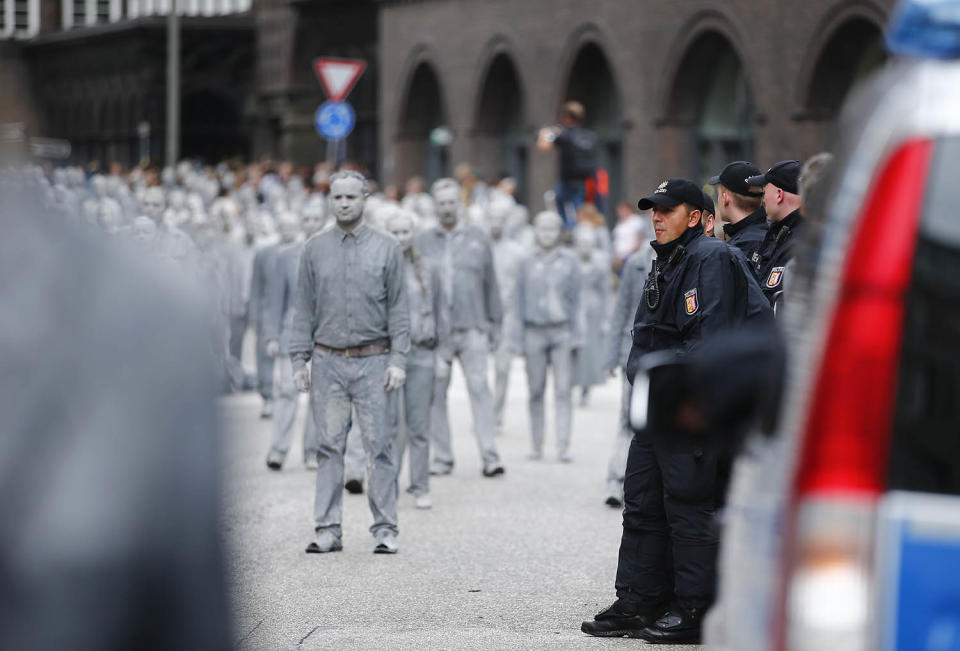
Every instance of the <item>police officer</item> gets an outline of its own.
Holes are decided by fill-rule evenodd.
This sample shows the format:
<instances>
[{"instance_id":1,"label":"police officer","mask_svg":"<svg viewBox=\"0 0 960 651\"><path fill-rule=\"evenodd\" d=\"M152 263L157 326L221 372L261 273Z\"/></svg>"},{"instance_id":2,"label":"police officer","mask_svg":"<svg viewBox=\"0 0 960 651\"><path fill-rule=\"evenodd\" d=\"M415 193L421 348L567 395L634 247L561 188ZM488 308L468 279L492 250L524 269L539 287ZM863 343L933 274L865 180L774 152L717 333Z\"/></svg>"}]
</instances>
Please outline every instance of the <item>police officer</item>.
<instances>
[{"instance_id":1,"label":"police officer","mask_svg":"<svg viewBox=\"0 0 960 651\"><path fill-rule=\"evenodd\" d=\"M805 225L800 210L802 203L799 194L798 181L802 166L796 159L777 162L768 172L746 178L747 185L763 188L763 203L770 226L760 246L758 259L753 265L762 290L775 310L783 289L785 270L794 253L794 247Z\"/></svg>"},{"instance_id":2,"label":"police officer","mask_svg":"<svg viewBox=\"0 0 960 651\"><path fill-rule=\"evenodd\" d=\"M711 178L708 183L717 187L716 213L723 225L723 231L729 244L741 250L751 265L755 264L759 256L758 251L761 243L767 231L766 217L762 209L762 193L751 188L746 182L747 177L759 175L760 171L754 164L744 161L737 161L727 164L718 175Z\"/></svg>"},{"instance_id":3,"label":"police officer","mask_svg":"<svg viewBox=\"0 0 960 651\"><path fill-rule=\"evenodd\" d=\"M715 506L716 454L691 442L673 442L668 433L648 430L636 432L629 449L624 494L623 530L616 581L617 601L581 626L585 633L598 636L632 636L652 642L678 643L699 641L703 615L714 596L717 537L713 522ZM641 210L653 209L656 259L651 269L634 319L633 342L627 366L628 379L634 377L643 354L662 350L693 351L710 333L757 319L770 321L771 313L742 258L723 242L705 235L700 222L703 209L703 193L695 183L684 179L670 179L637 204Z\"/></svg>"}]
</instances>

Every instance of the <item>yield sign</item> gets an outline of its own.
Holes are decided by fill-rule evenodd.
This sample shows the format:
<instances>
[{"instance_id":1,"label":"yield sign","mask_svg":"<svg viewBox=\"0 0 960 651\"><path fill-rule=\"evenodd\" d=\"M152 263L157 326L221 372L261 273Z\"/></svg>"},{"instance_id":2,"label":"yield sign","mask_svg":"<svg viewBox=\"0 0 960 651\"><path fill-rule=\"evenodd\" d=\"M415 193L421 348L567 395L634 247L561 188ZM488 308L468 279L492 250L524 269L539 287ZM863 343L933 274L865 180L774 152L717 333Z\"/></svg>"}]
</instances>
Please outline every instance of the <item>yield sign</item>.
<instances>
[{"instance_id":1,"label":"yield sign","mask_svg":"<svg viewBox=\"0 0 960 651\"><path fill-rule=\"evenodd\" d=\"M330 101L339 102L346 98L359 78L366 68L366 62L362 60L321 57L313 61L316 74Z\"/></svg>"}]
</instances>

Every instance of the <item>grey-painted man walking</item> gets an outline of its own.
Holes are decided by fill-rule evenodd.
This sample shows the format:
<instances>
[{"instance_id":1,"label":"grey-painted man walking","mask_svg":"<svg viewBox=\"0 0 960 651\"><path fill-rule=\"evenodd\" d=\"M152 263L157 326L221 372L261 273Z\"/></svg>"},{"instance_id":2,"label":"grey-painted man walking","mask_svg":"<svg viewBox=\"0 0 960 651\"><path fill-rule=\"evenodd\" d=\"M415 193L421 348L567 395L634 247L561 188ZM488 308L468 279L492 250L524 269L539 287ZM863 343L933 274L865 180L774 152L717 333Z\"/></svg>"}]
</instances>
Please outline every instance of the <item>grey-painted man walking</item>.
<instances>
[{"instance_id":1,"label":"grey-painted man walking","mask_svg":"<svg viewBox=\"0 0 960 651\"><path fill-rule=\"evenodd\" d=\"M310 553L342 550L341 529L344 455L353 407L357 415L370 469L368 499L374 522L370 529L377 541L375 553L397 552L397 473L393 450L396 434L397 389L403 386L409 342L409 318L401 248L395 239L363 223L363 207L369 188L363 176L355 172L340 172L331 176L331 201L337 224L308 240L301 258L293 323L289 343L295 384L300 391L311 391L319 438L315 507L316 540L306 549Z\"/></svg>"},{"instance_id":2,"label":"grey-painted man walking","mask_svg":"<svg viewBox=\"0 0 960 651\"><path fill-rule=\"evenodd\" d=\"M410 314L410 332L411 346L407 361L407 375L403 389L403 404L404 424L395 449L398 470L405 450L409 443L410 486L407 491L415 496L415 506L422 509L431 508L432 502L429 493L429 431L430 409L434 391L436 358L435 349L446 328L442 318L442 283L439 272L412 246L417 215L411 211L396 208L386 219L387 230L399 241L404 252L404 270Z\"/></svg>"},{"instance_id":3,"label":"grey-painted man walking","mask_svg":"<svg viewBox=\"0 0 960 651\"><path fill-rule=\"evenodd\" d=\"M615 306L610 319L610 336L607 360L605 366L612 376L618 367L625 368L632 344L631 330L636 310L642 300L645 283L653 258L653 248L644 246L624 260ZM608 467L606 504L612 507L621 507L623 502L623 487L628 453L633 434L629 421L629 409L631 386L624 370L618 430Z\"/></svg>"},{"instance_id":4,"label":"grey-painted man walking","mask_svg":"<svg viewBox=\"0 0 960 651\"><path fill-rule=\"evenodd\" d=\"M289 339L293 316L293 304L296 291L301 256L304 249L304 242L292 241L300 224L299 219L293 213L281 213L277 219L282 244L278 251L277 272L270 275L267 290L267 304L261 326L266 343L265 349L268 356L276 359L277 375L275 386L275 410L273 422L273 434L266 462L268 467L279 471L285 459L293 438L293 428L297 412L297 392L293 382L293 369L289 355ZM307 415L303 438L303 455L305 467L313 469L317 468L317 437L316 422L311 411ZM302 226L308 239L323 223L316 220L304 220Z\"/></svg>"},{"instance_id":5,"label":"grey-painted man walking","mask_svg":"<svg viewBox=\"0 0 960 651\"><path fill-rule=\"evenodd\" d=\"M502 318L502 308L491 248L481 230L460 220L460 185L452 179L446 178L435 182L432 190L440 225L424 232L417 238L417 249L440 269L443 282L443 315L450 328L449 334L438 348L437 372L430 424L433 453L432 474L449 474L454 465L447 408L447 395L453 358L459 358L465 376L472 407L475 431L483 462L483 475L489 477L503 474L504 470L495 447L493 406L487 378L487 354L499 341Z\"/></svg>"},{"instance_id":6,"label":"grey-painted man walking","mask_svg":"<svg viewBox=\"0 0 960 651\"><path fill-rule=\"evenodd\" d=\"M547 371L552 367L554 384L556 416L555 422L558 459L563 462L572 461L569 452L571 421L571 403L573 350L580 347L579 316L580 268L576 255L558 246L563 224L559 214L544 211L536 216L534 224L537 252L522 262L518 274L515 298L518 328L516 347L521 349L525 357L529 391L529 407L532 443L531 460L542 459L544 434L544 399Z\"/></svg>"}]
</instances>

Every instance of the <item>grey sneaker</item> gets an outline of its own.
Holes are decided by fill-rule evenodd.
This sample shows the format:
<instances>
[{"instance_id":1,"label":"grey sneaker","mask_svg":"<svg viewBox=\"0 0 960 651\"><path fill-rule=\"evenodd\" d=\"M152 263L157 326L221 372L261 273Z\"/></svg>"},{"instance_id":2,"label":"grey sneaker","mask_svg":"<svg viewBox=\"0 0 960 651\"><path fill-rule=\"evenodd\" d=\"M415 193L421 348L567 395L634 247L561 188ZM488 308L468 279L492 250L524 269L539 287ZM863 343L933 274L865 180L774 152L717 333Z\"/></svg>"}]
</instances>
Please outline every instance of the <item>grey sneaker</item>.
<instances>
[{"instance_id":1,"label":"grey sneaker","mask_svg":"<svg viewBox=\"0 0 960 651\"><path fill-rule=\"evenodd\" d=\"M398 547L395 534L389 533L384 533L376 537L377 542L373 551L377 554L394 554L398 552Z\"/></svg>"},{"instance_id":2,"label":"grey sneaker","mask_svg":"<svg viewBox=\"0 0 960 651\"><path fill-rule=\"evenodd\" d=\"M304 461L305 468L309 470L316 470L318 467L318 463L316 453L312 453L307 455Z\"/></svg>"},{"instance_id":3,"label":"grey sneaker","mask_svg":"<svg viewBox=\"0 0 960 651\"><path fill-rule=\"evenodd\" d=\"M432 508L432 501L429 494L422 494L415 497L415 508L420 509L428 509Z\"/></svg>"},{"instance_id":4,"label":"grey sneaker","mask_svg":"<svg viewBox=\"0 0 960 651\"><path fill-rule=\"evenodd\" d=\"M264 400L260 414L260 418L264 419L268 419L272 418L274 410L273 400L269 399Z\"/></svg>"},{"instance_id":5,"label":"grey sneaker","mask_svg":"<svg viewBox=\"0 0 960 651\"><path fill-rule=\"evenodd\" d=\"M316 533L316 537L315 541L310 543L306 549L306 553L324 553L340 551L343 549L342 543L339 537L327 530L321 530Z\"/></svg>"}]
</instances>

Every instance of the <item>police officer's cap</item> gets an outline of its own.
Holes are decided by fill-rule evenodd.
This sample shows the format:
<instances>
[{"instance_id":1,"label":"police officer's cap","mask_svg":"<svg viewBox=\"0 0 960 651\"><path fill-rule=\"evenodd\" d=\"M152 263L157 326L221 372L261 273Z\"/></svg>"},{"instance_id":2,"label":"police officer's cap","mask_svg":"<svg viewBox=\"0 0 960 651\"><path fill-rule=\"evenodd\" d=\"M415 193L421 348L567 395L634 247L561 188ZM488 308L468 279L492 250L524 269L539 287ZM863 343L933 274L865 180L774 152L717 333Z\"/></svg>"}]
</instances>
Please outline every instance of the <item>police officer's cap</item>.
<instances>
[{"instance_id":1,"label":"police officer's cap","mask_svg":"<svg viewBox=\"0 0 960 651\"><path fill-rule=\"evenodd\" d=\"M715 205L713 200L711 196L706 192L702 190L703 200L703 211L712 215L715 215Z\"/></svg>"},{"instance_id":2,"label":"police officer's cap","mask_svg":"<svg viewBox=\"0 0 960 651\"><path fill-rule=\"evenodd\" d=\"M750 185L746 182L749 177L759 176L761 173L758 167L752 163L745 161L735 161L725 166L719 175L714 176L707 181L711 185L715 185L720 184L732 192L749 197L761 197L763 193L752 190Z\"/></svg>"},{"instance_id":3,"label":"police officer's cap","mask_svg":"<svg viewBox=\"0 0 960 651\"><path fill-rule=\"evenodd\" d=\"M703 193L698 185L686 179L669 179L658 186L654 193L643 198L638 203L638 208L642 210L650 209L655 205L667 207L672 207L683 203L687 203L702 211L704 206L703 199Z\"/></svg>"},{"instance_id":4,"label":"police officer's cap","mask_svg":"<svg viewBox=\"0 0 960 651\"><path fill-rule=\"evenodd\" d=\"M751 186L756 186L761 187L769 183L791 194L798 194L798 181L802 166L800 162L796 160L785 160L777 163L769 169L766 173L746 178L746 183Z\"/></svg>"}]
</instances>

